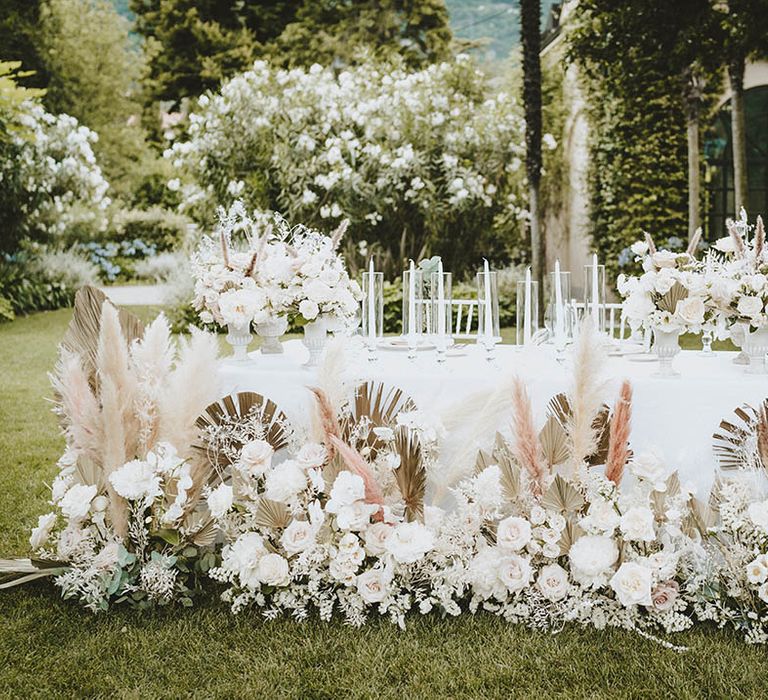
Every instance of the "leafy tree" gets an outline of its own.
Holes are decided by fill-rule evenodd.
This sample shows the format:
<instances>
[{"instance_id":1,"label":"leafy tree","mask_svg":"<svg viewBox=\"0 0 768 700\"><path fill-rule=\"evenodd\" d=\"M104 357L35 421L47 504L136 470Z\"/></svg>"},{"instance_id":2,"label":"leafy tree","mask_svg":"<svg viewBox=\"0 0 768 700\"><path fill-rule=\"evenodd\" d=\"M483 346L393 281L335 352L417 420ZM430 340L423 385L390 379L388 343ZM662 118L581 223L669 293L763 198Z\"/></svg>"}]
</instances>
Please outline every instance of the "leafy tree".
<instances>
[{"instance_id":1,"label":"leafy tree","mask_svg":"<svg viewBox=\"0 0 768 700\"><path fill-rule=\"evenodd\" d=\"M521 28L523 59L523 97L526 127L526 169L529 190L530 230L533 276L538 281L539 315L543 317L543 297L546 261L545 238L541 233L540 210L540 197L542 154L542 83L540 59L540 48L541 40L540 27L541 5L540 0L521 0Z\"/></svg>"},{"instance_id":2,"label":"leafy tree","mask_svg":"<svg viewBox=\"0 0 768 700\"><path fill-rule=\"evenodd\" d=\"M140 109L138 90L142 64L141 54L130 37L130 23L116 11L113 5L105 0L45 0L41 12L40 45L49 79L45 104L51 112L71 114L100 135L95 151L117 193L127 197L134 186L138 168L147 154L138 120Z\"/></svg>"},{"instance_id":3,"label":"leafy tree","mask_svg":"<svg viewBox=\"0 0 768 700\"><path fill-rule=\"evenodd\" d=\"M594 241L597 248L608 254L607 264L616 271L619 253L644 230L677 235L686 227L690 235L698 224L700 205L699 122L708 112L712 95L719 91L715 57L716 40L708 0L682 0L676 4L660 0L640 0L628 4L619 0L583 0L577 7L577 25L569 37L570 57L579 63L585 80L592 124L591 140L590 183Z\"/></svg>"},{"instance_id":4,"label":"leafy tree","mask_svg":"<svg viewBox=\"0 0 768 700\"><path fill-rule=\"evenodd\" d=\"M40 88L47 84L47 76L36 40L36 30L39 24L42 0L0 0L0 60L21 61L23 72L17 76L21 85Z\"/></svg>"},{"instance_id":5,"label":"leafy tree","mask_svg":"<svg viewBox=\"0 0 768 700\"><path fill-rule=\"evenodd\" d=\"M315 62L334 62L354 63L360 58L360 46L370 47L376 52L400 53L414 66L446 56L451 37L444 0L365 0L358 2L331 0L287 0L269 3L246 2L242 0L131 0L131 7L137 15L137 30L148 39L147 98L151 101L166 100L178 103L183 97L199 95L209 89L215 89L222 80L246 69L258 56L268 57L284 65L309 65Z\"/></svg>"},{"instance_id":6,"label":"leafy tree","mask_svg":"<svg viewBox=\"0 0 768 700\"><path fill-rule=\"evenodd\" d=\"M714 10L719 20L721 50L725 61L731 90L732 136L734 167L735 201L736 209L746 205L748 192L746 129L744 103L744 77L746 62L750 57L767 50L766 43L768 39L768 0L722 0L714 4Z\"/></svg>"}]
</instances>

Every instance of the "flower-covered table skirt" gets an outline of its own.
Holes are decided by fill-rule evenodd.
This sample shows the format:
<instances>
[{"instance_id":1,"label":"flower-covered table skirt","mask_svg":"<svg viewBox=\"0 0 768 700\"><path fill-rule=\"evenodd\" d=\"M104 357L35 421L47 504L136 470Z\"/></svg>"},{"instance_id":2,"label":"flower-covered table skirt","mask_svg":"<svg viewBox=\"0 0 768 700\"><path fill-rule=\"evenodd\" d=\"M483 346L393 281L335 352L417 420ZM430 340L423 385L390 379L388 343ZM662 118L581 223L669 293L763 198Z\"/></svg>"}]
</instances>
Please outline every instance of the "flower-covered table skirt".
<instances>
[{"instance_id":1,"label":"flower-covered table skirt","mask_svg":"<svg viewBox=\"0 0 768 700\"><path fill-rule=\"evenodd\" d=\"M705 358L692 351L683 351L675 361L681 377L670 379L653 377L658 363L631 361L630 356L609 358L604 371L610 379L605 385L605 401L611 403L621 381L628 378L634 389L631 444L641 450L653 449L657 455L700 495L705 495L711 486L717 465L711 440L722 419L730 419L735 408L745 403L759 405L768 393L768 378L745 374L744 367L732 364L734 353L720 352ZM510 416L497 416L491 424L472 420L472 413L482 409L482 396L490 396L516 374L528 385L539 427L544 423L547 404L552 397L567 390L573 374L570 358L561 367L547 348L521 352L513 346L498 346L495 367L489 366L480 347L470 345L454 352L443 368L436 365L433 353L422 352L414 362L399 350L380 350L376 363L359 358L354 369L360 378L376 380L402 389L418 406L420 417L441 431L444 417L467 410L467 420L457 422L464 427L442 436L446 443L462 449L469 445L486 450L493 442L495 431L506 429ZM223 392L255 391L273 400L296 426L307 425L313 410L313 398L308 388L315 383L316 371L302 367L308 353L299 340L286 341L284 355L250 354L248 362L221 361L219 369ZM443 450L443 459L449 459L450 450Z\"/></svg>"}]
</instances>

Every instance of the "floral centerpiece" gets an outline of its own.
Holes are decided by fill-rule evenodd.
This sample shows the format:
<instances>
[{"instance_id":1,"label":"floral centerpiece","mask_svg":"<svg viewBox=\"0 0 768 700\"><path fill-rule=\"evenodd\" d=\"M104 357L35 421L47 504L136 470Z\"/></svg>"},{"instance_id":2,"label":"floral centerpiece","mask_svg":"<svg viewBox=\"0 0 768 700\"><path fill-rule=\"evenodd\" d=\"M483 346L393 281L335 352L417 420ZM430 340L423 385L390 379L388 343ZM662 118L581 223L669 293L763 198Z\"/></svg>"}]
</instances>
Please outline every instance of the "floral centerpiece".
<instances>
[{"instance_id":1,"label":"floral centerpiece","mask_svg":"<svg viewBox=\"0 0 768 700\"><path fill-rule=\"evenodd\" d=\"M688 332L699 333L705 325L711 325L713 314L707 303L707 287L694 256L701 233L700 229L686 251L679 253L667 250L657 250L651 236L647 233L645 240L636 242L632 247L636 260L642 264L643 273L639 276L620 275L617 281L618 292L624 297L623 311L632 329L643 328L654 331L657 352L662 363L661 374L672 375L671 360L679 350L678 335Z\"/></svg>"},{"instance_id":2,"label":"floral centerpiece","mask_svg":"<svg viewBox=\"0 0 768 700\"><path fill-rule=\"evenodd\" d=\"M740 344L750 359L750 371L761 372L765 370L764 357L768 348L768 257L765 244L765 231L762 219L759 215L753 228L749 224L746 212L742 209L738 221L727 221L729 236L718 240L714 246L715 251L708 256L704 264L704 273L710 304L720 327L729 330L734 340ZM755 233L750 240L749 234L752 229Z\"/></svg>"}]
</instances>

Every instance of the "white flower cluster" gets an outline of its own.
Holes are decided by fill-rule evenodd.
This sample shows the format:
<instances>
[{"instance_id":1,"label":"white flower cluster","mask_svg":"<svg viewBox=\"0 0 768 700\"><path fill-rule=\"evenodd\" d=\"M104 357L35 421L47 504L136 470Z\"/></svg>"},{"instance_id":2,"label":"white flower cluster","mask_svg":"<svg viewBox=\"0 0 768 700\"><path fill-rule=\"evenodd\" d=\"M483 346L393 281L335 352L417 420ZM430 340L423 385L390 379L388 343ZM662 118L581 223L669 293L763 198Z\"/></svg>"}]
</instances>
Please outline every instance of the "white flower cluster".
<instances>
[{"instance_id":1,"label":"white flower cluster","mask_svg":"<svg viewBox=\"0 0 768 700\"><path fill-rule=\"evenodd\" d=\"M291 313L300 314L307 322L319 318L345 320L356 314L361 296L359 285L350 279L341 256L336 250L337 240L301 225L291 229L281 217L249 216L242 202L236 201L227 212L222 212L218 237L204 236L192 258L191 267L195 283L194 306L203 322L248 327L253 323L266 323Z\"/></svg>"},{"instance_id":2,"label":"white flower cluster","mask_svg":"<svg viewBox=\"0 0 768 700\"><path fill-rule=\"evenodd\" d=\"M728 224L734 229L732 234L718 240L703 259L698 261L686 253L674 253L667 250L649 251L648 242L638 241L630 248L642 264L644 272L640 277L619 275L618 291L624 297L623 310L633 328L643 327L699 333L703 328L715 332L718 337L725 338L734 322L753 328L768 326L768 251L765 246L764 231L758 235L757 226L749 225L746 212L742 208L739 220ZM756 234L750 239L749 233L754 230Z\"/></svg>"},{"instance_id":3,"label":"white flower cluster","mask_svg":"<svg viewBox=\"0 0 768 700\"><path fill-rule=\"evenodd\" d=\"M176 583L175 556L152 547L152 538L166 539L160 548L170 550L187 504L188 492L193 486L189 464L178 457L174 448L169 443L160 443L143 458L129 461L109 475L109 489L99 489L96 485L80 483L76 469L77 455L69 449L59 462L60 471L53 484L51 503L56 510L40 517L30 537L30 544L36 555L70 563L70 570L56 579L66 597L78 597L93 611L107 609L110 596L136 592L154 602L167 603L174 597ZM128 516L127 535L132 545L130 553L125 542L115 530L116 515L114 511L120 498Z\"/></svg>"},{"instance_id":4,"label":"white flower cluster","mask_svg":"<svg viewBox=\"0 0 768 700\"><path fill-rule=\"evenodd\" d=\"M270 180L270 187L279 193L279 208L288 218L313 222L350 218L354 225L383 225L401 232L403 217L414 215L433 221L436 210L449 219L459 213L479 210L508 221L522 220L526 214L518 202L524 201L524 121L516 101L506 93L490 94L483 76L464 55L453 62L433 65L416 72L371 62L336 74L332 68L278 70L259 60L250 70L224 84L219 94L200 97L197 113L191 114L187 140L177 142L165 153L175 167L191 176L186 184L175 178L173 188L183 190L185 207L211 209L222 192L233 199L243 196L248 172ZM547 136L547 147L555 147L552 137Z\"/></svg>"},{"instance_id":5,"label":"white flower cluster","mask_svg":"<svg viewBox=\"0 0 768 700\"><path fill-rule=\"evenodd\" d=\"M631 246L632 251L642 263L644 273L638 277L621 274L617 281L618 292L624 297L623 311L631 327L636 330L641 327L661 330L699 333L713 316L707 304L708 297L706 282L695 260L686 253L675 253L667 250L649 251L648 243L640 241Z\"/></svg>"},{"instance_id":6,"label":"white flower cluster","mask_svg":"<svg viewBox=\"0 0 768 700\"><path fill-rule=\"evenodd\" d=\"M96 133L79 123L75 118L65 114L55 115L48 113L41 105L31 102L25 104L19 117L22 129L11 132L10 137L19 149L10 162L0 164L0 174L7 167L19 171L27 199L25 206L25 218L28 231L59 235L77 225L86 224L94 231L104 230L107 225L106 211L111 201L107 194L109 186L98 165L92 148L98 137Z\"/></svg>"}]
</instances>

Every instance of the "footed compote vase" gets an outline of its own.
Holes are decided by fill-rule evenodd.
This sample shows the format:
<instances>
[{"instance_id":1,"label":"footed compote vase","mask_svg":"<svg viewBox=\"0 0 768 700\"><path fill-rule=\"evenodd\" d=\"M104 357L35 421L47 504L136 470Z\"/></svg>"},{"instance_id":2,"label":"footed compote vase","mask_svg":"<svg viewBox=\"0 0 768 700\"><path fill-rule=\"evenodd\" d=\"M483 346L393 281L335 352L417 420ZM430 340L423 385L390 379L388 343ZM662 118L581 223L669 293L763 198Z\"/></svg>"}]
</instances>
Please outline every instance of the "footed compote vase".
<instances>
[{"instance_id":1,"label":"footed compote vase","mask_svg":"<svg viewBox=\"0 0 768 700\"><path fill-rule=\"evenodd\" d=\"M749 374L765 374L767 370L765 361L766 353L768 353L768 326L764 326L751 331L746 327L742 347L749 358L749 363L745 371Z\"/></svg>"},{"instance_id":2,"label":"footed compote vase","mask_svg":"<svg viewBox=\"0 0 768 700\"><path fill-rule=\"evenodd\" d=\"M233 358L238 361L243 361L247 360L247 350L252 338L250 331L250 322L242 324L227 324L228 333L226 339L228 343L233 349Z\"/></svg>"},{"instance_id":3,"label":"footed compote vase","mask_svg":"<svg viewBox=\"0 0 768 700\"><path fill-rule=\"evenodd\" d=\"M681 350L679 342L679 338L681 333L680 329L668 330L663 330L656 328L654 330L654 349L659 361L658 369L653 376L664 378L670 378L679 376L679 372L674 369L673 364L674 359Z\"/></svg>"},{"instance_id":4,"label":"footed compote vase","mask_svg":"<svg viewBox=\"0 0 768 700\"><path fill-rule=\"evenodd\" d=\"M260 350L262 354L279 354L284 352L280 337L286 332L288 325L287 319L283 316L279 316L262 323L255 324L255 328L257 333L262 340Z\"/></svg>"},{"instance_id":5,"label":"footed compote vase","mask_svg":"<svg viewBox=\"0 0 768 700\"><path fill-rule=\"evenodd\" d=\"M327 324L325 319L319 318L305 324L303 342L309 353L308 361L303 366L311 368L317 367L322 356L323 351L325 347L327 338Z\"/></svg>"}]
</instances>

